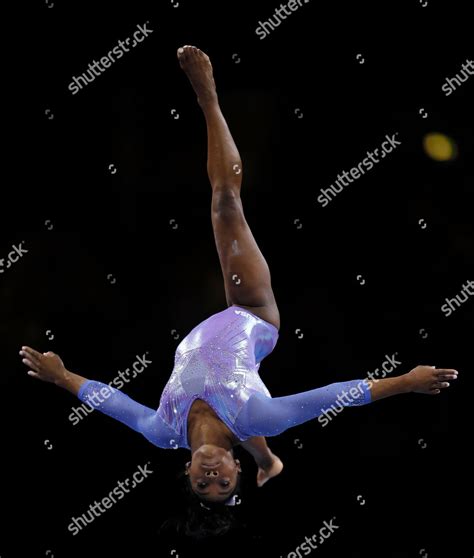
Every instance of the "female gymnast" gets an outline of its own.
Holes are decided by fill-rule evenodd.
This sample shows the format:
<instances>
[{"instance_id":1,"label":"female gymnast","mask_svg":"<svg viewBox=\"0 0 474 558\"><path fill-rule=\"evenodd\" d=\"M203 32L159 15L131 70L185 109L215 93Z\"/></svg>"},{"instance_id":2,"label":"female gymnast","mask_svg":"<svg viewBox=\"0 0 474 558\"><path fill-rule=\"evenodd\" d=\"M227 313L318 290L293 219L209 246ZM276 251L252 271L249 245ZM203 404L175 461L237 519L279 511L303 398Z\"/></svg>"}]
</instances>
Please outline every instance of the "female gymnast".
<instances>
[{"instance_id":1,"label":"female gymnast","mask_svg":"<svg viewBox=\"0 0 474 558\"><path fill-rule=\"evenodd\" d=\"M201 502L232 505L241 470L240 461L234 458L233 447L240 445L254 457L258 468L257 483L259 487L282 471L283 463L267 446L265 436L274 436L321 415L323 411L342 400L337 396L344 392L352 394L341 401L343 406L363 405L393 395L411 392L437 394L457 377L457 370L418 366L408 373L392 378L355 380L337 383L296 394L273 398L258 374L261 362L274 348L279 335L280 317L272 289L269 268L246 221L241 200L242 162L219 105L210 58L196 47L186 46L179 49L177 55L181 67L188 76L206 120L208 136L208 173L212 189L211 217L215 241L223 274L227 308L209 317L190 331L177 347L173 371L162 393L157 410L143 406L118 390L98 381L89 380L66 369L59 356L51 352L41 353L27 346L21 348L20 354L32 377L55 384L71 392L84 402L134 429L158 447L168 449L185 448L191 451L191 459L184 465L190 488Z\"/></svg>"}]
</instances>

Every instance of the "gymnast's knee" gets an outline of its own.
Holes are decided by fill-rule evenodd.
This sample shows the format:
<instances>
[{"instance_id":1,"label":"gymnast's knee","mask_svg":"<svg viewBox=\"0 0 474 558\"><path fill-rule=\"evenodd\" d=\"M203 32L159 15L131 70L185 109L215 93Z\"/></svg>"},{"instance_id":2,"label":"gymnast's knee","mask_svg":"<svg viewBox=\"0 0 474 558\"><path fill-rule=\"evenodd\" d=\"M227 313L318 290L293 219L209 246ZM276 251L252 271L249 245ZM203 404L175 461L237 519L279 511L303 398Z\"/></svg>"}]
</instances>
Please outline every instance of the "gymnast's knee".
<instances>
[{"instance_id":1,"label":"gymnast's knee","mask_svg":"<svg viewBox=\"0 0 474 558\"><path fill-rule=\"evenodd\" d=\"M227 221L232 221L241 220L243 217L243 209L240 194L237 188L230 186L232 187L218 187L213 190L212 203L212 209L213 217Z\"/></svg>"}]
</instances>

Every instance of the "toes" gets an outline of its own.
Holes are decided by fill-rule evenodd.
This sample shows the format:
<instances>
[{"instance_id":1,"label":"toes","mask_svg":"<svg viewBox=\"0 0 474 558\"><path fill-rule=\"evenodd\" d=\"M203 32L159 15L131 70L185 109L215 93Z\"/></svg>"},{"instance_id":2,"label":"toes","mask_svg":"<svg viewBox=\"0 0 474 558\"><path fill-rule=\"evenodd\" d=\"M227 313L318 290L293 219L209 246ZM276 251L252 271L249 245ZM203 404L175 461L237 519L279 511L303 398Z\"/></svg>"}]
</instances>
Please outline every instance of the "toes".
<instances>
[{"instance_id":1,"label":"toes","mask_svg":"<svg viewBox=\"0 0 474 558\"><path fill-rule=\"evenodd\" d=\"M184 46L179 48L177 52L179 60L180 59L185 59L187 54L189 53L189 45L184 45Z\"/></svg>"},{"instance_id":2,"label":"toes","mask_svg":"<svg viewBox=\"0 0 474 558\"><path fill-rule=\"evenodd\" d=\"M177 53L178 53L178 57L182 57L184 55L195 54L206 57L208 56L201 50L195 46L191 45L185 45L181 47L179 47Z\"/></svg>"},{"instance_id":3,"label":"toes","mask_svg":"<svg viewBox=\"0 0 474 558\"><path fill-rule=\"evenodd\" d=\"M186 50L182 47L178 49L177 54L178 60L181 66L182 66L186 59L185 51Z\"/></svg>"},{"instance_id":4,"label":"toes","mask_svg":"<svg viewBox=\"0 0 474 558\"><path fill-rule=\"evenodd\" d=\"M182 65L190 62L194 60L203 60L210 64L210 59L208 55L197 47L189 45L185 45L177 49L177 57L179 61Z\"/></svg>"},{"instance_id":5,"label":"toes","mask_svg":"<svg viewBox=\"0 0 474 558\"><path fill-rule=\"evenodd\" d=\"M433 389L428 392L432 395L436 395L440 393L441 390L439 389Z\"/></svg>"}]
</instances>

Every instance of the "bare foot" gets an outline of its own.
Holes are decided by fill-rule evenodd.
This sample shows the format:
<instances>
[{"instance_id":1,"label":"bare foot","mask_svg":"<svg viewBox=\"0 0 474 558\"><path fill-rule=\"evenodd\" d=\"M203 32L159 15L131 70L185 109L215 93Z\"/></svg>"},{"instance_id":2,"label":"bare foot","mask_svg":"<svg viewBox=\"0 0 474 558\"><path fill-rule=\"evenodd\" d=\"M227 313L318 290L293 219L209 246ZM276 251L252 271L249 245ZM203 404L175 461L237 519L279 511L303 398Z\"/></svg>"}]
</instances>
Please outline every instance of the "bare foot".
<instances>
[{"instance_id":1,"label":"bare foot","mask_svg":"<svg viewBox=\"0 0 474 558\"><path fill-rule=\"evenodd\" d=\"M272 463L269 467L261 468L258 469L257 479L257 483L258 487L262 487L268 480L280 474L284 466L282 461L278 457L274 455Z\"/></svg>"},{"instance_id":2,"label":"bare foot","mask_svg":"<svg viewBox=\"0 0 474 558\"><path fill-rule=\"evenodd\" d=\"M435 395L440 393L441 390L450 386L449 380L456 380L458 375L457 371L453 369L440 369L430 366L417 366L406 375L409 391L420 393Z\"/></svg>"},{"instance_id":3,"label":"bare foot","mask_svg":"<svg viewBox=\"0 0 474 558\"><path fill-rule=\"evenodd\" d=\"M209 58L204 52L193 46L187 45L178 49L177 54L180 65L188 77L197 95L199 104L203 107L208 104L217 102L217 95L215 82L213 76L213 69Z\"/></svg>"}]
</instances>

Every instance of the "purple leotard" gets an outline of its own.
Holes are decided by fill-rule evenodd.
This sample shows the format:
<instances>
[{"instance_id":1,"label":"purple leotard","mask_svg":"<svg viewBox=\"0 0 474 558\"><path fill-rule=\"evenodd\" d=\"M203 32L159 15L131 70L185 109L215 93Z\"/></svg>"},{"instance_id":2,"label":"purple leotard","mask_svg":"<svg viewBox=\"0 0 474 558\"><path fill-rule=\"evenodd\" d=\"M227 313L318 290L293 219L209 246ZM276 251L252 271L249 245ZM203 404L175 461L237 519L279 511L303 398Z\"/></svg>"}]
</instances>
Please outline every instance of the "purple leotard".
<instances>
[{"instance_id":1,"label":"purple leotard","mask_svg":"<svg viewBox=\"0 0 474 558\"><path fill-rule=\"evenodd\" d=\"M120 391L100 382L88 380L81 386L78 395L79 399L106 414L120 421L143 435L156 446L169 449L184 448L190 449L187 437L187 419L190 408L194 400L201 399L210 405L219 417L242 442L252 436L273 436L321 415L325 410L339 402L340 407L368 404L371 400L369 386L362 379L336 383L297 394L273 398L258 374L261 362L274 348L278 339L278 329L242 307L231 306L211 316L192 329L176 348L173 371L162 393L158 410L141 405ZM350 392L351 396L341 400L341 394Z\"/></svg>"}]
</instances>

